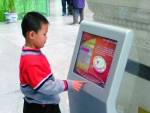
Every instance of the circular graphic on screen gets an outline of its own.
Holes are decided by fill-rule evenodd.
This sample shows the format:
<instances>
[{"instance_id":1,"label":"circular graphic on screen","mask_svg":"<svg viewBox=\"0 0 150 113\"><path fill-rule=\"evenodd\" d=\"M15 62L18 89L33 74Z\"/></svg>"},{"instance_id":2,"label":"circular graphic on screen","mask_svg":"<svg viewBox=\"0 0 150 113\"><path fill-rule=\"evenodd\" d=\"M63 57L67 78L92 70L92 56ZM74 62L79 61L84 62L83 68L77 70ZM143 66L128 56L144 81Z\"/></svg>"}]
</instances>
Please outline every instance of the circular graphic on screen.
<instances>
[{"instance_id":1,"label":"circular graphic on screen","mask_svg":"<svg viewBox=\"0 0 150 113\"><path fill-rule=\"evenodd\" d=\"M99 73L103 73L106 69L106 63L105 59L101 56L95 56L93 59L93 65L95 70Z\"/></svg>"}]
</instances>

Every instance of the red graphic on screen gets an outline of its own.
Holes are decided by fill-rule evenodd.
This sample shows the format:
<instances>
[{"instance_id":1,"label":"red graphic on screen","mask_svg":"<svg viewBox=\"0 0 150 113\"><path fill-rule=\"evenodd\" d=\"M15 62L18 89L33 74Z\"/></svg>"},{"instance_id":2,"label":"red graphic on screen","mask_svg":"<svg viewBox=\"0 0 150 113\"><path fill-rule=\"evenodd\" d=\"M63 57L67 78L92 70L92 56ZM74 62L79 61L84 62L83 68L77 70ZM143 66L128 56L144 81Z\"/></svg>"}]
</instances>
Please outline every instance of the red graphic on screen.
<instances>
[{"instance_id":1,"label":"red graphic on screen","mask_svg":"<svg viewBox=\"0 0 150 113\"><path fill-rule=\"evenodd\" d=\"M107 38L98 36L84 32L83 35L79 50L77 59L76 64L74 70L78 75L83 77L97 84L102 87L104 87L107 80L108 75L112 62L116 46L117 41L112 40Z\"/></svg>"}]
</instances>

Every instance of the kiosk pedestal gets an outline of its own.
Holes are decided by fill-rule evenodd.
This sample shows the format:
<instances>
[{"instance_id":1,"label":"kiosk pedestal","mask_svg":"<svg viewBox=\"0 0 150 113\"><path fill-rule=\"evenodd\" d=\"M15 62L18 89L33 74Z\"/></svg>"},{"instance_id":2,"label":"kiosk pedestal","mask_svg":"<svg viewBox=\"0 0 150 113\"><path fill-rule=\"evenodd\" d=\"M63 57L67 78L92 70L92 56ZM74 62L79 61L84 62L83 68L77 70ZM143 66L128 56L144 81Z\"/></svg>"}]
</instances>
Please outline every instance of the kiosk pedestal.
<instances>
[{"instance_id":1,"label":"kiosk pedestal","mask_svg":"<svg viewBox=\"0 0 150 113\"><path fill-rule=\"evenodd\" d=\"M71 92L69 93L70 113L107 113L106 103L105 103L101 101L100 101L87 93L83 91L82 90L79 94L77 93L71 93ZM112 111L111 113L113 113Z\"/></svg>"},{"instance_id":2,"label":"kiosk pedestal","mask_svg":"<svg viewBox=\"0 0 150 113\"><path fill-rule=\"evenodd\" d=\"M89 22L84 20L80 26L80 27L76 44L74 51L70 68L68 76L68 79L86 81L86 83L84 87L79 93L72 91L68 91L70 109L70 113L117 113L116 106L116 100L118 92L122 78L131 45L132 44L133 34L131 30L123 28L113 26L100 23Z\"/></svg>"}]
</instances>

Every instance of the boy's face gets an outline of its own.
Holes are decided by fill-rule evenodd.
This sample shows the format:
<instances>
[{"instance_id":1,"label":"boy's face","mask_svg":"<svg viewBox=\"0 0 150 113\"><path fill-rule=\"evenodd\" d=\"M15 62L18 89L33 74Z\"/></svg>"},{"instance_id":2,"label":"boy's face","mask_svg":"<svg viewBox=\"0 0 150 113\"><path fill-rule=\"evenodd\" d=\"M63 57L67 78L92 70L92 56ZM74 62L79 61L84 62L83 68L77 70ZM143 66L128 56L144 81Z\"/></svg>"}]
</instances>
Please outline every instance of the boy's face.
<instances>
[{"instance_id":1,"label":"boy's face","mask_svg":"<svg viewBox=\"0 0 150 113\"><path fill-rule=\"evenodd\" d=\"M39 49L43 47L44 47L45 42L46 44L47 36L46 37L48 30L48 24L41 24L41 29L36 33L37 32L33 32L32 39L32 47L37 48L35 49Z\"/></svg>"}]
</instances>

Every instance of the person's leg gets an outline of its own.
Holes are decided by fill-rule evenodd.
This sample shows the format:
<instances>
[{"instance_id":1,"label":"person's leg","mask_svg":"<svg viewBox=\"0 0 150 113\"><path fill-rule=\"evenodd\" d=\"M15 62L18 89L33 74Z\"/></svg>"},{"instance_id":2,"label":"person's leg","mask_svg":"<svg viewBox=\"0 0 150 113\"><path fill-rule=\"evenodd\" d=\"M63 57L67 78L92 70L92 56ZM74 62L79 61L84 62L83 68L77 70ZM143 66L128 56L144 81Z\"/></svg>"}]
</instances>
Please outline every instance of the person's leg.
<instances>
[{"instance_id":1,"label":"person's leg","mask_svg":"<svg viewBox=\"0 0 150 113\"><path fill-rule=\"evenodd\" d=\"M84 18L84 8L80 8L79 10L80 16L80 20L79 25L81 23Z\"/></svg>"},{"instance_id":2,"label":"person's leg","mask_svg":"<svg viewBox=\"0 0 150 113\"><path fill-rule=\"evenodd\" d=\"M44 113L43 110L42 106L36 104L32 104L28 103L25 101L24 100L23 113Z\"/></svg>"},{"instance_id":3,"label":"person's leg","mask_svg":"<svg viewBox=\"0 0 150 113\"><path fill-rule=\"evenodd\" d=\"M58 104L54 105L53 103L52 105L48 105L45 109L45 112L43 113L61 113L60 109Z\"/></svg>"},{"instance_id":4,"label":"person's leg","mask_svg":"<svg viewBox=\"0 0 150 113\"><path fill-rule=\"evenodd\" d=\"M77 24L78 22L78 16L79 10L76 8L74 8L73 15L73 24Z\"/></svg>"},{"instance_id":5,"label":"person's leg","mask_svg":"<svg viewBox=\"0 0 150 113\"><path fill-rule=\"evenodd\" d=\"M62 0L62 16L65 16L66 14L66 0Z\"/></svg>"},{"instance_id":6,"label":"person's leg","mask_svg":"<svg viewBox=\"0 0 150 113\"><path fill-rule=\"evenodd\" d=\"M73 7L71 3L71 0L66 0L67 2L68 15L72 15L73 13Z\"/></svg>"}]
</instances>

